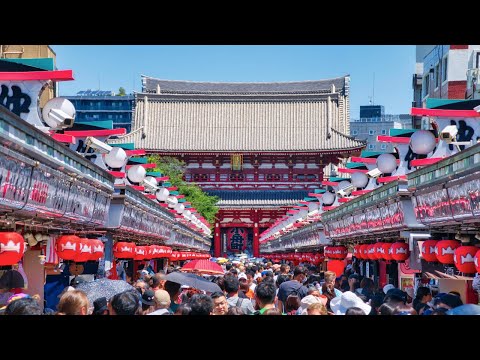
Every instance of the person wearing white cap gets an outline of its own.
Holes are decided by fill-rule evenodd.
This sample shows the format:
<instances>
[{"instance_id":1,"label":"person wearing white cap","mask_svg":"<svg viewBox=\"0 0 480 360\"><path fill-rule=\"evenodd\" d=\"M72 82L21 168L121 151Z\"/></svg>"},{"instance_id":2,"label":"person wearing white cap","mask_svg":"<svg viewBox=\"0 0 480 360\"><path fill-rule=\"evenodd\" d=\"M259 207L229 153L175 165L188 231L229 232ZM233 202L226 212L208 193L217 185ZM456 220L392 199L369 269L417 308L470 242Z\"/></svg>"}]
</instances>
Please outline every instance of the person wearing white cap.
<instances>
[{"instance_id":1,"label":"person wearing white cap","mask_svg":"<svg viewBox=\"0 0 480 360\"><path fill-rule=\"evenodd\" d=\"M354 307L362 309L367 316L371 310L371 306L363 302L357 295L350 291L346 291L340 296L334 297L336 298L331 299L330 304L332 311L335 315L345 315L346 311L350 308Z\"/></svg>"},{"instance_id":2,"label":"person wearing white cap","mask_svg":"<svg viewBox=\"0 0 480 360\"><path fill-rule=\"evenodd\" d=\"M395 286L391 284L388 284L384 286L383 289L384 294L387 294L388 291L395 288Z\"/></svg>"}]
</instances>

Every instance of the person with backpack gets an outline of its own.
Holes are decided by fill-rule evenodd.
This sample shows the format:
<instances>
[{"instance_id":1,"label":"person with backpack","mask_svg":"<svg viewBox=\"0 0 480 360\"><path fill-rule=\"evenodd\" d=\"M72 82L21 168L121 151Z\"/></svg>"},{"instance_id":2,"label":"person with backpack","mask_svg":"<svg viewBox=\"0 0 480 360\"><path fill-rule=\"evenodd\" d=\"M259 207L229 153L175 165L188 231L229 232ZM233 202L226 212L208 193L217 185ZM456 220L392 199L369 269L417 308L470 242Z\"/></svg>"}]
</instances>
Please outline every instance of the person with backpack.
<instances>
[{"instance_id":1,"label":"person with backpack","mask_svg":"<svg viewBox=\"0 0 480 360\"><path fill-rule=\"evenodd\" d=\"M239 288L239 281L236 276L228 274L224 275L224 284L225 292L227 296L227 300L229 307L239 306L244 312L247 315L253 314L255 311L251 300L247 298L240 298L238 294Z\"/></svg>"}]
</instances>

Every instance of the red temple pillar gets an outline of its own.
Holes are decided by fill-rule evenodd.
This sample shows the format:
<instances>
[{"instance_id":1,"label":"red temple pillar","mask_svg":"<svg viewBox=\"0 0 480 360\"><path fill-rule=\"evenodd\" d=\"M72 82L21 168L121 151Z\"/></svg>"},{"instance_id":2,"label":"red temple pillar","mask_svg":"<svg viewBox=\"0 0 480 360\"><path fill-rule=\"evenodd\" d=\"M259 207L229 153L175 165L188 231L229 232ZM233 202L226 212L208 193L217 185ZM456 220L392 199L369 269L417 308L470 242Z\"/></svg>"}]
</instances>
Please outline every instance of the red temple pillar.
<instances>
[{"instance_id":1,"label":"red temple pillar","mask_svg":"<svg viewBox=\"0 0 480 360\"><path fill-rule=\"evenodd\" d=\"M259 248L259 235L258 216L258 210L254 210L254 219L253 238L253 256L255 257L259 257L260 253Z\"/></svg>"},{"instance_id":2,"label":"red temple pillar","mask_svg":"<svg viewBox=\"0 0 480 360\"><path fill-rule=\"evenodd\" d=\"M216 223L215 221L214 240L214 257L220 257L221 251L221 244L220 229L220 225L218 221Z\"/></svg>"}]
</instances>

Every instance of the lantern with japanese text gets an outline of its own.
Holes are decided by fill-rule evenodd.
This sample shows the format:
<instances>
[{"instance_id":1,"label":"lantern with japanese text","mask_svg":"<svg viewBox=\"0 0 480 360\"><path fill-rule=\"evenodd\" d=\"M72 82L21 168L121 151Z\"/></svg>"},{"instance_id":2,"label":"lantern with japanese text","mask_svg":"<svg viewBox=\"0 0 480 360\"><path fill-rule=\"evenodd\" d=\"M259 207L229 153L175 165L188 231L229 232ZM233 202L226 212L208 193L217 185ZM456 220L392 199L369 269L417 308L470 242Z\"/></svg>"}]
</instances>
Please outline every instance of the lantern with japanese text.
<instances>
[{"instance_id":1,"label":"lantern with japanese text","mask_svg":"<svg viewBox=\"0 0 480 360\"><path fill-rule=\"evenodd\" d=\"M328 246L327 245L324 249L324 255L328 258L333 258L333 253L334 247Z\"/></svg>"},{"instance_id":2,"label":"lantern with japanese text","mask_svg":"<svg viewBox=\"0 0 480 360\"><path fill-rule=\"evenodd\" d=\"M383 242L377 242L375 245L375 255L377 260L384 260L384 257L385 251L383 248Z\"/></svg>"},{"instance_id":3,"label":"lantern with japanese text","mask_svg":"<svg viewBox=\"0 0 480 360\"><path fill-rule=\"evenodd\" d=\"M364 245L360 245L360 251L359 255L361 255L361 259L364 260L368 260L368 249L369 245L367 244L362 244Z\"/></svg>"},{"instance_id":4,"label":"lantern with japanese text","mask_svg":"<svg viewBox=\"0 0 480 360\"><path fill-rule=\"evenodd\" d=\"M348 253L348 249L344 246L337 246L333 248L332 256L333 258L342 260L345 259Z\"/></svg>"},{"instance_id":5,"label":"lantern with japanese text","mask_svg":"<svg viewBox=\"0 0 480 360\"><path fill-rule=\"evenodd\" d=\"M25 241L23 237L19 234L15 232L0 232L0 264L1 266L17 264L23 256L25 248Z\"/></svg>"},{"instance_id":6,"label":"lantern with japanese text","mask_svg":"<svg viewBox=\"0 0 480 360\"><path fill-rule=\"evenodd\" d=\"M392 250L392 259L398 262L403 262L408 259L409 255L409 253L408 244L407 244L403 242L396 242L394 243L393 243L391 248Z\"/></svg>"},{"instance_id":7,"label":"lantern with japanese text","mask_svg":"<svg viewBox=\"0 0 480 360\"><path fill-rule=\"evenodd\" d=\"M90 240L91 239L85 238L80 238L79 242L79 246L75 256L73 260L76 262L84 262L88 261L92 257L93 251L93 245Z\"/></svg>"},{"instance_id":8,"label":"lantern with japanese text","mask_svg":"<svg viewBox=\"0 0 480 360\"><path fill-rule=\"evenodd\" d=\"M392 249L391 249L393 244L391 243L384 243L382 244L382 248L383 252L382 253L383 259L387 261L388 262L392 260L393 260L392 253Z\"/></svg>"},{"instance_id":9,"label":"lantern with japanese text","mask_svg":"<svg viewBox=\"0 0 480 360\"><path fill-rule=\"evenodd\" d=\"M376 260L376 244L369 244L367 248L367 259L372 260Z\"/></svg>"},{"instance_id":10,"label":"lantern with japanese text","mask_svg":"<svg viewBox=\"0 0 480 360\"><path fill-rule=\"evenodd\" d=\"M104 245L102 241L98 239L91 239L92 247L92 255L89 260L96 261L97 261L104 256Z\"/></svg>"},{"instance_id":11,"label":"lantern with japanese text","mask_svg":"<svg viewBox=\"0 0 480 360\"><path fill-rule=\"evenodd\" d=\"M58 237L55 246L56 246L56 250L58 257L64 260L74 260L80 247L80 238L75 235L65 235Z\"/></svg>"},{"instance_id":12,"label":"lantern with japanese text","mask_svg":"<svg viewBox=\"0 0 480 360\"><path fill-rule=\"evenodd\" d=\"M145 260L148 255L148 250L146 246L136 246L135 249L135 255L133 259L136 260Z\"/></svg>"},{"instance_id":13,"label":"lantern with japanese text","mask_svg":"<svg viewBox=\"0 0 480 360\"><path fill-rule=\"evenodd\" d=\"M477 272L480 273L480 250L478 250L475 255L474 260L474 262Z\"/></svg>"},{"instance_id":14,"label":"lantern with japanese text","mask_svg":"<svg viewBox=\"0 0 480 360\"><path fill-rule=\"evenodd\" d=\"M135 250L136 246L135 243L122 242L118 242L114 244L113 249L113 253L116 258L123 259L133 259L135 256Z\"/></svg>"},{"instance_id":15,"label":"lantern with japanese text","mask_svg":"<svg viewBox=\"0 0 480 360\"><path fill-rule=\"evenodd\" d=\"M472 274L476 273L476 268L474 260L476 254L479 249L474 246L460 246L455 249L454 254L454 261L456 268L460 271L464 273Z\"/></svg>"},{"instance_id":16,"label":"lantern with japanese text","mask_svg":"<svg viewBox=\"0 0 480 360\"><path fill-rule=\"evenodd\" d=\"M439 262L443 264L454 264L454 250L462 244L458 241L452 240L442 240L437 242L435 249L436 256Z\"/></svg>"},{"instance_id":17,"label":"lantern with japanese text","mask_svg":"<svg viewBox=\"0 0 480 360\"><path fill-rule=\"evenodd\" d=\"M438 261L437 256L435 250L436 245L438 241L436 240L427 240L422 243L422 244L420 249L423 259L428 262L436 262Z\"/></svg>"}]
</instances>

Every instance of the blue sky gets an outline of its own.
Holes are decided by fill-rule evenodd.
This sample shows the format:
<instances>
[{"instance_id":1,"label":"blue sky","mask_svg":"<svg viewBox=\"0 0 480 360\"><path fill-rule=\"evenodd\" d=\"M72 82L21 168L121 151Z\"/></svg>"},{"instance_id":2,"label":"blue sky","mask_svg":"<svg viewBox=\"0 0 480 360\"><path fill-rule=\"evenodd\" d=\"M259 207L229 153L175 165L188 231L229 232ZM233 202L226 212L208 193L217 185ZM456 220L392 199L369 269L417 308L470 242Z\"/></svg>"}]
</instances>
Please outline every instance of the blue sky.
<instances>
[{"instance_id":1,"label":"blue sky","mask_svg":"<svg viewBox=\"0 0 480 360\"><path fill-rule=\"evenodd\" d=\"M59 83L60 95L72 95L81 90L92 89L111 90L117 92L122 85L128 93L141 90L140 74L164 79L175 80L248 82L317 80L351 74L351 118L358 118L360 105L368 105L373 95L373 79L375 75L374 103L385 106L385 112L389 114L409 113L413 95L411 84L415 63L415 46L396 45L392 46L353 45L269 46L206 46L200 45L190 46L126 45L122 46L104 45L87 46L83 45L51 45L57 56L57 69L73 69L75 81Z\"/></svg>"}]
</instances>

